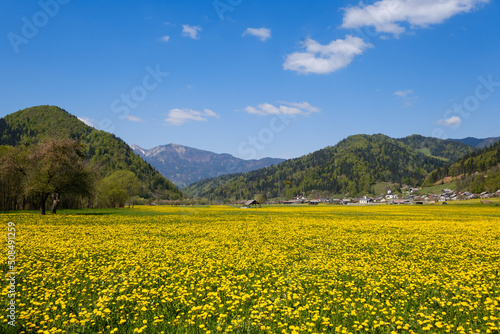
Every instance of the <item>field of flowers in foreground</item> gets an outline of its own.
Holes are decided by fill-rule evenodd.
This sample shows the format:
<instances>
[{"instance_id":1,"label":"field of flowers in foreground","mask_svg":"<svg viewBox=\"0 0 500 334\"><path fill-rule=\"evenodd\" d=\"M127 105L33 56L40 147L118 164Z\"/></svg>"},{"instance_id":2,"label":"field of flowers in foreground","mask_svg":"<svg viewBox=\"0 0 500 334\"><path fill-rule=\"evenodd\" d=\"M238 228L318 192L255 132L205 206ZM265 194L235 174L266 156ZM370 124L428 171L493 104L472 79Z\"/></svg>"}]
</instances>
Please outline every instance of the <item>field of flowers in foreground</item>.
<instances>
[{"instance_id":1,"label":"field of flowers in foreground","mask_svg":"<svg viewBox=\"0 0 500 334\"><path fill-rule=\"evenodd\" d=\"M0 214L5 235L2 239L3 254L7 253L7 221L16 223L18 272L16 309L18 318L14 328L7 324L7 282L2 280L0 332L19 333L365 333L498 333L500 326L500 207L487 206L449 205L444 206L310 207L273 207L246 210L224 207L141 207L133 209L98 211L94 214L61 214L43 217L32 213ZM7 273L6 258L2 263L3 272Z\"/></svg>"}]
</instances>

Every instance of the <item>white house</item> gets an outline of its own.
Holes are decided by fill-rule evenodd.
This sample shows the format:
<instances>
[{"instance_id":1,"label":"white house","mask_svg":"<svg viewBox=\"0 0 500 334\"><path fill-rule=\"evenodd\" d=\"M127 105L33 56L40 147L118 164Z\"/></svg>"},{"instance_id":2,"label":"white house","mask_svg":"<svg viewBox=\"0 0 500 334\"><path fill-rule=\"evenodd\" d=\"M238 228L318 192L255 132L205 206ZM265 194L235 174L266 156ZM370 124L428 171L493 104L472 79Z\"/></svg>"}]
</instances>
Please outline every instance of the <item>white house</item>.
<instances>
[{"instance_id":1,"label":"white house","mask_svg":"<svg viewBox=\"0 0 500 334\"><path fill-rule=\"evenodd\" d=\"M395 194L392 194L392 191L390 190L389 189L386 196L385 196L387 200L396 199L399 197Z\"/></svg>"},{"instance_id":2,"label":"white house","mask_svg":"<svg viewBox=\"0 0 500 334\"><path fill-rule=\"evenodd\" d=\"M373 202L373 199L369 198L366 197L368 196L364 196L364 197L359 199L358 203L361 204L367 204Z\"/></svg>"}]
</instances>

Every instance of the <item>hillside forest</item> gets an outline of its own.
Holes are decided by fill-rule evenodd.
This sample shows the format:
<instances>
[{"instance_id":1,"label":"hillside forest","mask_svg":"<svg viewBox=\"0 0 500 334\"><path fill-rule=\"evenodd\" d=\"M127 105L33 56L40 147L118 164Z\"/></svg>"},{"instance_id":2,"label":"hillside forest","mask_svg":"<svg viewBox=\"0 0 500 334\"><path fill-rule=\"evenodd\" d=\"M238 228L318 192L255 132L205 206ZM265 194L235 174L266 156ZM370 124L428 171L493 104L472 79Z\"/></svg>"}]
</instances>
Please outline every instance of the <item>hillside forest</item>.
<instances>
[{"instance_id":1,"label":"hillside forest","mask_svg":"<svg viewBox=\"0 0 500 334\"><path fill-rule=\"evenodd\" d=\"M173 200L182 198L183 194L178 188L133 152L127 144L112 134L92 128L60 108L52 106L40 106L22 110L0 119L0 210L28 209L32 208L40 209L41 214L45 212L45 206L50 206L54 213L58 207L72 208L81 207L106 207L123 206L125 202L163 200Z\"/></svg>"}]
</instances>

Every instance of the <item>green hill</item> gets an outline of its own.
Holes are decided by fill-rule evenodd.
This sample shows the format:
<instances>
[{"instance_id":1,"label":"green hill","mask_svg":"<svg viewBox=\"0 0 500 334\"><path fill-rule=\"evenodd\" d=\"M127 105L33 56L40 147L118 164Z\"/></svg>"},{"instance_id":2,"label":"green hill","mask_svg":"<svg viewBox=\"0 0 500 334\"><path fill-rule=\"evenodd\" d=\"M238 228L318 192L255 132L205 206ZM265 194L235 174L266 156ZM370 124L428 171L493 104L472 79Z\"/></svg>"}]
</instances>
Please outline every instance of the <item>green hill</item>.
<instances>
[{"instance_id":1,"label":"green hill","mask_svg":"<svg viewBox=\"0 0 500 334\"><path fill-rule=\"evenodd\" d=\"M458 180L458 187L462 190L468 190L475 193L479 193L484 191L488 191L492 192L500 189L500 141L488 147L478 150L466 155L454 163L437 169L430 173L425 180L424 185L429 186L434 184L454 181Z\"/></svg>"},{"instance_id":2,"label":"green hill","mask_svg":"<svg viewBox=\"0 0 500 334\"><path fill-rule=\"evenodd\" d=\"M25 109L8 115L0 119L0 145L15 146L27 146L37 143L46 138L65 139L72 139L80 141L86 148L88 157L92 165L97 168L103 178L118 170L127 170L133 172L146 187L150 196L154 195L163 198L176 199L183 196L178 188L132 151L126 143L112 134L92 128L64 110L55 106L38 106Z\"/></svg>"},{"instance_id":3,"label":"green hill","mask_svg":"<svg viewBox=\"0 0 500 334\"><path fill-rule=\"evenodd\" d=\"M449 161L455 161L468 154L474 151L474 147L470 146L470 145L452 140L443 140L431 137L426 137L419 135L413 135L406 137L397 140L429 156L440 158Z\"/></svg>"},{"instance_id":4,"label":"green hill","mask_svg":"<svg viewBox=\"0 0 500 334\"><path fill-rule=\"evenodd\" d=\"M444 166L449 159L453 159L463 152L471 152L473 149L461 143L442 141L419 136L413 136L401 139L393 139L384 135L376 135L357 135L348 137L332 147L325 148L299 158L286 161L276 166L247 173L214 178L196 183L184 190L189 196L209 197L215 199L236 199L251 198L254 194L261 193L269 198L280 197L291 197L299 193L326 192L333 194L343 194L348 193L352 196L372 192L372 186L379 182L386 182L406 184L414 186L421 185L428 173L439 167ZM421 149L428 149L431 156L422 153ZM436 149L436 144L443 145Z\"/></svg>"}]
</instances>

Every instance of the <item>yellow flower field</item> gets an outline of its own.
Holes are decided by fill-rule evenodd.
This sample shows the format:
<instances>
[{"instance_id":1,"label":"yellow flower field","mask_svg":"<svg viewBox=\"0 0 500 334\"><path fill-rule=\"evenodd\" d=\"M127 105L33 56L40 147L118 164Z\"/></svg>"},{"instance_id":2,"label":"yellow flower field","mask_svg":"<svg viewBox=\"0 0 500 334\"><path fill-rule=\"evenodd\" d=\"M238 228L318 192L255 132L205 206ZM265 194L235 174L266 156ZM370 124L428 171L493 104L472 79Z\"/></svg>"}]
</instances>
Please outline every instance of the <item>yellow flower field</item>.
<instances>
[{"instance_id":1,"label":"yellow flower field","mask_svg":"<svg viewBox=\"0 0 500 334\"><path fill-rule=\"evenodd\" d=\"M500 206L476 205L430 206L369 206L363 207L333 206L267 207L246 210L228 207L140 207L120 210L69 212L44 217L33 213L0 214L5 233L1 245L7 254L7 222L14 222L16 227L17 275L16 326L7 325L8 283L2 279L0 333L328 333L498 333L500 326ZM2 264L4 275L8 272L6 254Z\"/></svg>"}]
</instances>

